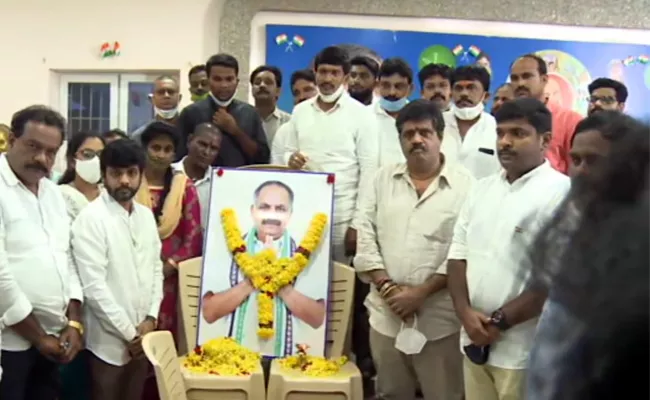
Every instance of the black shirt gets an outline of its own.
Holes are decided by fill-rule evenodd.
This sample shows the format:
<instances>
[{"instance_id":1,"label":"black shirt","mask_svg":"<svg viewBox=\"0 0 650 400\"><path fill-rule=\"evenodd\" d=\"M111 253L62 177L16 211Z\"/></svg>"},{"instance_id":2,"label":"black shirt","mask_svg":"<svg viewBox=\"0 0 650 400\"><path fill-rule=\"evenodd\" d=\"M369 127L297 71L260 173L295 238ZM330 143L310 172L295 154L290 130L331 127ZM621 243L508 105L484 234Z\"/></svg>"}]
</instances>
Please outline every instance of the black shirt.
<instances>
[{"instance_id":1,"label":"black shirt","mask_svg":"<svg viewBox=\"0 0 650 400\"><path fill-rule=\"evenodd\" d=\"M234 137L228 132L222 129L223 135L220 152L215 161L214 166L235 167L254 164L268 164L270 157L270 151L261 119L253 106L235 99L226 109L228 113L232 115L240 129L258 144L257 154L253 157L248 157ZM187 154L187 139L199 124L211 122L214 114L220 107L209 97L183 109L178 120L178 126L182 135L182 142L176 155L179 160Z\"/></svg>"}]
</instances>

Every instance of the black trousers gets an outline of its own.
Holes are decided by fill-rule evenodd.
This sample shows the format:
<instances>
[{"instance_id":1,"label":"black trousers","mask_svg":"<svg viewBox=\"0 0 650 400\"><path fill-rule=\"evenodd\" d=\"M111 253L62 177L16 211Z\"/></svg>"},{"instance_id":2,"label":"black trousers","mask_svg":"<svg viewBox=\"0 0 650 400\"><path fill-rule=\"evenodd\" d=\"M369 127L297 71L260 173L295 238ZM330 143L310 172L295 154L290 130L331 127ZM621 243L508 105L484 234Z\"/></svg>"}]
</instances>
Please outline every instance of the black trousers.
<instances>
[{"instance_id":1,"label":"black trousers","mask_svg":"<svg viewBox=\"0 0 650 400\"><path fill-rule=\"evenodd\" d=\"M0 382L0 400L55 400L59 397L60 383L58 364L47 359L43 356L33 347L28 350L22 351L8 351L2 350L1 355L0 363L2 367L2 375Z\"/></svg>"},{"instance_id":2,"label":"black trousers","mask_svg":"<svg viewBox=\"0 0 650 400\"><path fill-rule=\"evenodd\" d=\"M352 350L356 357L357 365L365 378L369 378L375 375L375 371L373 361L371 355L369 343L369 335L370 331L369 322L369 316L366 308L363 303L369 292L369 285L362 282L356 277L355 282L354 301L352 327Z\"/></svg>"}]
</instances>

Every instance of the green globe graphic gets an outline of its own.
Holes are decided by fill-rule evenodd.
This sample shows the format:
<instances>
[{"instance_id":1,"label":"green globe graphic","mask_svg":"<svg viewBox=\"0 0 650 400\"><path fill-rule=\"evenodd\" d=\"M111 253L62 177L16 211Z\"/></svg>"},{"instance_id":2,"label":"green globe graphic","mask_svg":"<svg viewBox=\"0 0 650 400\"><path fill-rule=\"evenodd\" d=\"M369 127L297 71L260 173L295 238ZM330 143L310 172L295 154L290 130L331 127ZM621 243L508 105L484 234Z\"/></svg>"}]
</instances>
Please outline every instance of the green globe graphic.
<instances>
[{"instance_id":1,"label":"green globe graphic","mask_svg":"<svg viewBox=\"0 0 650 400\"><path fill-rule=\"evenodd\" d=\"M420 69L429 64L443 64L447 65L452 68L456 68L456 57L448 47L441 45L434 45L429 47L422 51L420 55L418 64Z\"/></svg>"}]
</instances>

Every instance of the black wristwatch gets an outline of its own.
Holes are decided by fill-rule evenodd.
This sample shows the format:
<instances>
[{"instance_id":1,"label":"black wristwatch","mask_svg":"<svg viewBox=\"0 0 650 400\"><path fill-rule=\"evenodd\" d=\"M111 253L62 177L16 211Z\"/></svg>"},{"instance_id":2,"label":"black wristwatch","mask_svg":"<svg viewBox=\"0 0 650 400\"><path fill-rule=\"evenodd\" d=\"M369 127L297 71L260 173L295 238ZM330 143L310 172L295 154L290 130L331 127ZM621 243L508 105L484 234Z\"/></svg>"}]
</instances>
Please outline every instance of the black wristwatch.
<instances>
[{"instance_id":1,"label":"black wristwatch","mask_svg":"<svg viewBox=\"0 0 650 400\"><path fill-rule=\"evenodd\" d=\"M498 309L492 313L490 319L490 324L496 326L499 330L504 331L508 330L511 326L510 325L507 321L506 316L503 311L502 309Z\"/></svg>"}]
</instances>

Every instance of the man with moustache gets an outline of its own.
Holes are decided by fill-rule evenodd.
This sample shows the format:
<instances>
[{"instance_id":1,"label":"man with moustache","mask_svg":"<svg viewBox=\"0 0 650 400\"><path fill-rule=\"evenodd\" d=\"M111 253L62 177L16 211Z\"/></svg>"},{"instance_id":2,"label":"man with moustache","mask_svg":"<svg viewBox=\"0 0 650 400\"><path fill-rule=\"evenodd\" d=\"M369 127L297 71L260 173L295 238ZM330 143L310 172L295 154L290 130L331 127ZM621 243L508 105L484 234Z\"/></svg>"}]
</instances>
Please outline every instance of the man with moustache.
<instances>
[{"instance_id":1,"label":"man with moustache","mask_svg":"<svg viewBox=\"0 0 650 400\"><path fill-rule=\"evenodd\" d=\"M59 365L71 362L83 347L84 328L81 317L83 293L75 265L70 256L70 223L64 198L57 185L48 179L57 152L63 141L66 122L58 112L44 106L31 106L16 112L12 117L8 151L0 156L0 269L3 273L1 287L9 290L0 292L0 334L2 338L0 364L0 372L5 373L0 383L0 398L15 400L55 400L60 397L59 376Z\"/></svg>"},{"instance_id":2,"label":"man with moustache","mask_svg":"<svg viewBox=\"0 0 650 400\"><path fill-rule=\"evenodd\" d=\"M544 103L551 112L553 120L552 127L552 137L545 157L550 161L552 167L566 175L571 161L569 154L572 139L576 125L583 119L581 115L572 110L564 108L548 100L543 93L548 80L547 64L542 58L534 54L526 54L513 62L510 71L510 78L516 98L523 97L534 98Z\"/></svg>"},{"instance_id":3,"label":"man with moustache","mask_svg":"<svg viewBox=\"0 0 650 400\"><path fill-rule=\"evenodd\" d=\"M440 150L444 127L444 120L436 105L429 100L416 100L403 107L395 118L399 140L406 162L382 166L373 180L373 184L363 201L363 212L359 229L359 249L355 258L355 267L361 279L372 286L365 303L369 312L371 328L369 338L373 359L377 367L377 382L379 398L390 400L415 400L415 386L420 385L425 400L441 399L458 400L462 399L462 358L458 351L460 325L454 314L453 306L446 287L446 255L452 239L454 223L464 200L474 181L470 172L457 163L448 163Z\"/></svg>"},{"instance_id":4,"label":"man with moustache","mask_svg":"<svg viewBox=\"0 0 650 400\"><path fill-rule=\"evenodd\" d=\"M291 76L291 88L294 102L294 106L317 95L318 91L315 81L315 76L312 70L307 69L295 71ZM287 124L283 124L277 131L271 146L271 163L275 165L281 165L285 164L285 154L287 151L286 147L288 139L289 132L291 132L291 127Z\"/></svg>"},{"instance_id":5,"label":"man with moustache","mask_svg":"<svg viewBox=\"0 0 650 400\"><path fill-rule=\"evenodd\" d=\"M536 234L551 219L568 192L570 185L569 178L552 168L544 155L550 141L552 116L543 103L533 98L520 98L505 103L496 114L498 156L504 171L479 180L469 193L464 203L454 229L454 236L448 255L448 285L457 315L462 324L461 349L465 355L464 366L465 394L467 400L523 400L528 356L534 341L537 319L546 298L546 292L529 286L529 277L532 267L528 255Z\"/></svg>"},{"instance_id":6,"label":"man with moustache","mask_svg":"<svg viewBox=\"0 0 650 400\"><path fill-rule=\"evenodd\" d=\"M291 115L277 108L277 101L281 93L282 81L282 72L275 66L264 65L255 69L250 76L250 82L255 103L255 107L262 121L267 138L267 141L270 147L278 128L290 119Z\"/></svg>"},{"instance_id":7,"label":"man with moustache","mask_svg":"<svg viewBox=\"0 0 650 400\"><path fill-rule=\"evenodd\" d=\"M490 113L493 117L503 104L504 103L513 99L514 99L514 90L511 83L505 83L498 88L495 92L493 97L493 101Z\"/></svg>"},{"instance_id":8,"label":"man with moustache","mask_svg":"<svg viewBox=\"0 0 650 400\"><path fill-rule=\"evenodd\" d=\"M142 180L145 163L145 153L140 145L130 140L119 140L107 145L100 155L100 165L105 191L81 211L72 226L72 245L74 257L84 289L86 303L85 318L87 330L86 347L90 353L89 366L91 377L91 399L96 400L120 400L141 398L149 364L142 350L141 339L156 328L158 312L163 295L163 276L160 256L161 244L155 219L151 210L133 200Z\"/></svg>"},{"instance_id":9,"label":"man with moustache","mask_svg":"<svg viewBox=\"0 0 650 400\"><path fill-rule=\"evenodd\" d=\"M178 161L187 154L187 139L195 130L196 126L210 121L221 130L223 134L220 152L215 161L213 166L237 167L254 164L265 164L269 162L270 151L261 119L254 107L244 102L234 99L238 83L239 63L232 55L222 53L210 57L206 64L206 70L208 75L210 88L209 97L199 101L183 109L179 118L178 125L183 136L181 144L177 150Z\"/></svg>"},{"instance_id":10,"label":"man with moustache","mask_svg":"<svg viewBox=\"0 0 650 400\"><path fill-rule=\"evenodd\" d=\"M188 155L178 162L171 165L174 170L183 173L192 180L197 191L201 210L201 224L204 230L207 226L210 198L211 176L211 166L214 162L220 150L223 135L217 127L210 123L204 123L197 126L194 133L188 139Z\"/></svg>"},{"instance_id":11,"label":"man with moustache","mask_svg":"<svg viewBox=\"0 0 650 400\"><path fill-rule=\"evenodd\" d=\"M373 59L367 56L356 56L350 60L351 67L348 79L348 91L351 97L365 105L369 105L373 102L376 83L379 67L379 63Z\"/></svg>"},{"instance_id":12,"label":"man with moustache","mask_svg":"<svg viewBox=\"0 0 650 400\"><path fill-rule=\"evenodd\" d=\"M180 93L179 85L176 79L170 76L159 76L154 82L153 94L148 95L153 106L154 114L154 120L166 122L171 124L175 124L180 112L179 107L182 96ZM150 123L150 122L132 132L130 136L132 139L139 143L142 133Z\"/></svg>"},{"instance_id":13,"label":"man with moustache","mask_svg":"<svg viewBox=\"0 0 650 400\"><path fill-rule=\"evenodd\" d=\"M466 66L457 68L451 73L452 96L453 103L450 110L443 114L445 121L445 132L443 137L441 150L445 155L448 162L459 162L472 173L475 178L479 179L498 172L501 168L496 153L496 123L493 117L484 110L484 100L489 97L490 77L489 73L485 68L478 66Z\"/></svg>"},{"instance_id":14,"label":"man with moustache","mask_svg":"<svg viewBox=\"0 0 650 400\"><path fill-rule=\"evenodd\" d=\"M207 74L205 65L202 64L192 67L188 73L189 89L191 96L192 103L202 100L208 96L209 90L208 74Z\"/></svg>"},{"instance_id":15,"label":"man with moustache","mask_svg":"<svg viewBox=\"0 0 650 400\"><path fill-rule=\"evenodd\" d=\"M623 112L625 108L625 103L628 96L628 91L626 86L621 82L608 78L598 78L588 85L589 96L588 115L605 110L613 110Z\"/></svg>"},{"instance_id":16,"label":"man with moustache","mask_svg":"<svg viewBox=\"0 0 650 400\"><path fill-rule=\"evenodd\" d=\"M356 225L360 210L360 199L378 168L378 133L377 122L370 109L352 98L346 91L344 85L350 70L350 64L345 51L335 46L324 48L316 57L314 67L319 93L317 97L307 100L295 107L290 122L286 124L287 128L284 164L294 169L316 169L336 174L336 181L334 198L335 206L332 237L333 247L333 259L347 264L356 249Z\"/></svg>"},{"instance_id":17,"label":"man with moustache","mask_svg":"<svg viewBox=\"0 0 650 400\"><path fill-rule=\"evenodd\" d=\"M423 99L432 100L443 111L449 110L451 98L451 85L450 81L452 68L444 64L428 64L421 69L418 74L418 78L421 90L421 96Z\"/></svg>"}]
</instances>

